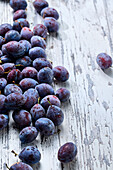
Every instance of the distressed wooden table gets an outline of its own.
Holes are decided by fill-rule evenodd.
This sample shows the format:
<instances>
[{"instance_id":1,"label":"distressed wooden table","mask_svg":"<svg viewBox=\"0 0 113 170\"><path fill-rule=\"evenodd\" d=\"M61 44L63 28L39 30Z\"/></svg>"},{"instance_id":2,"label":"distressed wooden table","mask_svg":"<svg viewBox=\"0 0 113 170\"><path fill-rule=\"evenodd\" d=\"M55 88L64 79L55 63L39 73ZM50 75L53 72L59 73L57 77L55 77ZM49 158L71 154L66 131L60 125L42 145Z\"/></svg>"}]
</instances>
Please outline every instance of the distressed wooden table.
<instances>
[{"instance_id":1,"label":"distressed wooden table","mask_svg":"<svg viewBox=\"0 0 113 170\"><path fill-rule=\"evenodd\" d=\"M42 142L39 135L36 140L29 145L36 145L39 149L42 155L41 162L33 167L34 170L113 170L113 69L111 68L104 73L97 65L95 59L98 53L105 52L113 56L113 0L48 0L50 6L56 8L60 14L60 20L59 18L60 28L58 34L52 34L47 39L47 49L46 51L49 59L53 61L54 66L59 65L63 65L70 71L70 79L65 83L54 83L53 85L55 89L63 86L69 89L71 93L70 101L61 105L65 115L65 119L63 125L57 128L62 131L48 138L44 138ZM6 170L5 162L10 166L20 159L14 156L11 152L12 149L19 153L22 148L27 145L21 145L18 136L19 132L13 126L12 118L10 118L10 123L8 128L0 132L0 170ZM70 164L61 165L57 158L57 152L59 147L63 144L69 141L76 142L78 149L78 153L76 159ZM12 10L9 6L8 1L1 0L0 3L0 24L8 22L8 23L12 23ZM32 27L38 23L43 23L42 19L35 11L33 7L32 2L28 2L27 15Z\"/></svg>"}]
</instances>

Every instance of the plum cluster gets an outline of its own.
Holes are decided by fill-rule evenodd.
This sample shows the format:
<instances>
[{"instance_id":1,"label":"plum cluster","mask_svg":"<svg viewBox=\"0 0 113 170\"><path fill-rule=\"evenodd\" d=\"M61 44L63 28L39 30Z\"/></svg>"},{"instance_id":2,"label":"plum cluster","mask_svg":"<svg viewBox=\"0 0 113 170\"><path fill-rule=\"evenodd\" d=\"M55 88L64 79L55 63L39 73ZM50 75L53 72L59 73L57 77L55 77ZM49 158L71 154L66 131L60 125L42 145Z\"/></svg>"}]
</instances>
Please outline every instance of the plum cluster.
<instances>
[{"instance_id":1,"label":"plum cluster","mask_svg":"<svg viewBox=\"0 0 113 170\"><path fill-rule=\"evenodd\" d=\"M19 138L22 144L30 143L36 139L39 133L42 135L47 136L53 135L55 132L55 126L58 126L62 124L64 119L64 114L61 108L61 103L69 100L70 94L69 90L62 87L55 92L52 85L54 81L66 82L69 78L69 73L67 69L63 66L59 66L53 67L53 64L48 59L45 51L46 47L46 41L48 32L58 32L59 26L57 20L59 17L58 11L53 8L50 8L48 2L44 0L34 0L33 5L36 10L44 19L44 24L39 24L35 25L33 30L30 29L30 23L26 20L27 16L26 11L27 4L26 0L10 0L10 6L14 9L13 20L13 26L7 23L0 25L0 80L0 128L1 130L8 126L9 118L9 114L10 110L14 110L12 116L16 126L20 131ZM19 157L22 161L17 163L13 165L8 169L12 170L21 169L29 170L33 169L27 164L34 164L40 161L41 157L41 154L37 148L33 146L27 146L20 152ZM71 143L67 143L66 147L60 148L61 152L59 151L58 155L58 159L62 162L69 162L73 160L77 152L76 145Z\"/></svg>"}]
</instances>

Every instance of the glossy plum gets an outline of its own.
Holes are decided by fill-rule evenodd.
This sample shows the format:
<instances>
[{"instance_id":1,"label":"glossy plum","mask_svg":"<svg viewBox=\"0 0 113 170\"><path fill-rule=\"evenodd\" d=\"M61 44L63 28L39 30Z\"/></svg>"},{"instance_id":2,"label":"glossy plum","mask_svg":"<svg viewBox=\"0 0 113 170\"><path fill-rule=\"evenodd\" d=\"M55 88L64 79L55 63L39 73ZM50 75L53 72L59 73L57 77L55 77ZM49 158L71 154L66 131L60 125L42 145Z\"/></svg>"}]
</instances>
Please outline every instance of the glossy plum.
<instances>
[{"instance_id":1,"label":"glossy plum","mask_svg":"<svg viewBox=\"0 0 113 170\"><path fill-rule=\"evenodd\" d=\"M34 88L37 84L38 86L38 82L35 80L31 78L25 78L21 80L19 84L23 91L24 89L24 91L30 88Z\"/></svg>"},{"instance_id":2,"label":"glossy plum","mask_svg":"<svg viewBox=\"0 0 113 170\"><path fill-rule=\"evenodd\" d=\"M40 97L42 98L48 95L54 95L54 90L52 86L46 83L43 83L38 85L34 88L38 91Z\"/></svg>"},{"instance_id":3,"label":"glossy plum","mask_svg":"<svg viewBox=\"0 0 113 170\"><path fill-rule=\"evenodd\" d=\"M3 36L4 38L4 36L8 31L13 29L13 27L9 24L5 23L5 24L0 25L0 36Z\"/></svg>"},{"instance_id":4,"label":"glossy plum","mask_svg":"<svg viewBox=\"0 0 113 170\"><path fill-rule=\"evenodd\" d=\"M69 73L67 69L65 67L61 66L57 66L53 68L54 78L55 76L56 80L63 82L67 81L69 78Z\"/></svg>"},{"instance_id":5,"label":"glossy plum","mask_svg":"<svg viewBox=\"0 0 113 170\"><path fill-rule=\"evenodd\" d=\"M7 43L8 44L3 45L2 49L3 47L4 49L5 54L12 58L13 59L19 58L24 55L26 51L24 50L26 50L24 46L20 43L16 41L11 41Z\"/></svg>"},{"instance_id":6,"label":"glossy plum","mask_svg":"<svg viewBox=\"0 0 113 170\"><path fill-rule=\"evenodd\" d=\"M21 39L24 39L30 41L30 40L33 35L33 33L30 28L26 27L23 27L20 34L21 35Z\"/></svg>"},{"instance_id":7,"label":"glossy plum","mask_svg":"<svg viewBox=\"0 0 113 170\"><path fill-rule=\"evenodd\" d=\"M22 130L19 135L19 138L22 144L29 143L35 140L38 134L38 132L36 128L34 127L29 127L31 126L27 127L23 129Z\"/></svg>"},{"instance_id":8,"label":"glossy plum","mask_svg":"<svg viewBox=\"0 0 113 170\"><path fill-rule=\"evenodd\" d=\"M34 164L39 162L41 158L41 155L38 149L37 148L37 147L32 146L28 146L26 147L20 152L19 157L23 162L30 164Z\"/></svg>"},{"instance_id":9,"label":"glossy plum","mask_svg":"<svg viewBox=\"0 0 113 170\"><path fill-rule=\"evenodd\" d=\"M34 47L40 47L44 49L46 49L46 43L44 39L42 37L38 36L33 36L31 39L31 46Z\"/></svg>"},{"instance_id":10,"label":"glossy plum","mask_svg":"<svg viewBox=\"0 0 113 170\"><path fill-rule=\"evenodd\" d=\"M52 65L51 62L44 58L36 58L33 62L33 67L37 69L38 71L43 68L46 67L50 67L48 68L52 69Z\"/></svg>"},{"instance_id":11,"label":"glossy plum","mask_svg":"<svg viewBox=\"0 0 113 170\"><path fill-rule=\"evenodd\" d=\"M0 47L5 43L5 39L1 36L0 37Z\"/></svg>"},{"instance_id":12,"label":"glossy plum","mask_svg":"<svg viewBox=\"0 0 113 170\"><path fill-rule=\"evenodd\" d=\"M32 106L35 105L38 101L39 95L37 91L38 90L36 90L32 88L28 89L26 92L25 90L24 97L26 100L25 105L24 103L24 108L28 110L32 108L30 107L34 107Z\"/></svg>"},{"instance_id":13,"label":"glossy plum","mask_svg":"<svg viewBox=\"0 0 113 170\"><path fill-rule=\"evenodd\" d=\"M8 122L9 120L8 115L0 114L0 130L1 130L8 126Z\"/></svg>"},{"instance_id":14,"label":"glossy plum","mask_svg":"<svg viewBox=\"0 0 113 170\"><path fill-rule=\"evenodd\" d=\"M56 9L48 7L44 8L41 12L41 16L44 18L48 17L52 17L56 19L56 21L59 17L59 15Z\"/></svg>"},{"instance_id":15,"label":"glossy plum","mask_svg":"<svg viewBox=\"0 0 113 170\"><path fill-rule=\"evenodd\" d=\"M37 129L41 134L41 135L50 136L54 134L55 130L55 125L54 124L50 119L46 118L40 118L35 122L35 126Z\"/></svg>"},{"instance_id":16,"label":"glossy plum","mask_svg":"<svg viewBox=\"0 0 113 170\"><path fill-rule=\"evenodd\" d=\"M61 102L64 102L68 100L70 96L70 91L68 89L64 88L60 88L56 91L55 95L59 98Z\"/></svg>"},{"instance_id":17,"label":"glossy plum","mask_svg":"<svg viewBox=\"0 0 113 170\"><path fill-rule=\"evenodd\" d=\"M37 12L38 13L40 13L43 8L48 7L49 4L48 3L46 0L35 0L33 3L33 5L35 9Z\"/></svg>"},{"instance_id":18,"label":"glossy plum","mask_svg":"<svg viewBox=\"0 0 113 170\"><path fill-rule=\"evenodd\" d=\"M19 82L22 78L22 74L20 70L18 69L14 69L12 70L8 73L7 78L8 83L19 83Z\"/></svg>"},{"instance_id":19,"label":"glossy plum","mask_svg":"<svg viewBox=\"0 0 113 170\"><path fill-rule=\"evenodd\" d=\"M8 96L8 95L12 93L17 93L15 92L22 94L23 93L20 87L14 84L8 84L4 89L4 95Z\"/></svg>"},{"instance_id":20,"label":"glossy plum","mask_svg":"<svg viewBox=\"0 0 113 170\"><path fill-rule=\"evenodd\" d=\"M58 151L58 160L63 163L68 163L72 161L75 157L77 154L77 148L75 144L71 142L67 142L69 143L66 143L60 147L60 149Z\"/></svg>"},{"instance_id":21,"label":"glossy plum","mask_svg":"<svg viewBox=\"0 0 113 170\"><path fill-rule=\"evenodd\" d=\"M37 58L46 58L47 57L44 49L40 47L33 47L35 48L31 48L29 51L29 55L32 60L36 59Z\"/></svg>"},{"instance_id":22,"label":"glossy plum","mask_svg":"<svg viewBox=\"0 0 113 170\"><path fill-rule=\"evenodd\" d=\"M19 32L15 30L12 30L8 31L5 35L5 40L6 42L13 41L19 41L21 37L20 36Z\"/></svg>"},{"instance_id":23,"label":"glossy plum","mask_svg":"<svg viewBox=\"0 0 113 170\"><path fill-rule=\"evenodd\" d=\"M23 95L17 92L13 93L12 93L7 96L5 102L5 107L9 109L16 110L14 109L18 109L22 107L26 101L26 100Z\"/></svg>"},{"instance_id":24,"label":"glossy plum","mask_svg":"<svg viewBox=\"0 0 113 170\"><path fill-rule=\"evenodd\" d=\"M22 9L25 10L27 6L27 4L26 0L10 0L9 5L10 3L10 5L13 9L15 11L20 10L18 9Z\"/></svg>"},{"instance_id":25,"label":"glossy plum","mask_svg":"<svg viewBox=\"0 0 113 170\"><path fill-rule=\"evenodd\" d=\"M5 71L3 65L0 65L0 77L3 76Z\"/></svg>"},{"instance_id":26,"label":"glossy plum","mask_svg":"<svg viewBox=\"0 0 113 170\"><path fill-rule=\"evenodd\" d=\"M108 54L104 53L100 53L97 57L96 59L97 63L100 67L100 68L104 70L105 69L107 69L112 66L112 59Z\"/></svg>"},{"instance_id":27,"label":"glossy plum","mask_svg":"<svg viewBox=\"0 0 113 170\"><path fill-rule=\"evenodd\" d=\"M57 32L59 28L59 25L55 18L51 17L48 17L44 18L44 24L47 28L48 32Z\"/></svg>"},{"instance_id":28,"label":"glossy plum","mask_svg":"<svg viewBox=\"0 0 113 170\"><path fill-rule=\"evenodd\" d=\"M31 65L32 64L32 60L29 58L31 57L25 56L22 58L17 59L15 63L16 65L20 65L21 68L24 68Z\"/></svg>"},{"instance_id":29,"label":"glossy plum","mask_svg":"<svg viewBox=\"0 0 113 170\"><path fill-rule=\"evenodd\" d=\"M22 40L18 42L21 43L25 48L25 54L28 54L30 49L31 49L31 45L29 41L25 40Z\"/></svg>"},{"instance_id":30,"label":"glossy plum","mask_svg":"<svg viewBox=\"0 0 113 170\"><path fill-rule=\"evenodd\" d=\"M4 65L4 63L8 63L12 62L11 58L6 55L4 55L1 57L1 61Z\"/></svg>"},{"instance_id":31,"label":"glossy plum","mask_svg":"<svg viewBox=\"0 0 113 170\"><path fill-rule=\"evenodd\" d=\"M19 33L23 27L28 27L29 29L29 23L26 19L22 18L20 18L16 20L13 22L13 29L18 31Z\"/></svg>"},{"instance_id":32,"label":"glossy plum","mask_svg":"<svg viewBox=\"0 0 113 170\"><path fill-rule=\"evenodd\" d=\"M53 122L55 126L57 126L61 125L64 119L64 115L61 109L62 108L57 107L59 106L52 105L50 106L49 107L47 111L47 115L46 113L47 119L48 117L51 121L52 119L52 123Z\"/></svg>"},{"instance_id":33,"label":"glossy plum","mask_svg":"<svg viewBox=\"0 0 113 170\"><path fill-rule=\"evenodd\" d=\"M5 72L8 72L16 68L14 63L6 63L2 64L2 66L3 67Z\"/></svg>"},{"instance_id":34,"label":"glossy plum","mask_svg":"<svg viewBox=\"0 0 113 170\"><path fill-rule=\"evenodd\" d=\"M5 100L6 100L6 96L5 96L1 94L0 95L0 110L4 108Z\"/></svg>"},{"instance_id":35,"label":"glossy plum","mask_svg":"<svg viewBox=\"0 0 113 170\"><path fill-rule=\"evenodd\" d=\"M47 31L48 33L46 26L45 26L42 24L38 24L33 28L33 32L35 36L36 35L41 37L45 39L46 39L47 35Z\"/></svg>"},{"instance_id":36,"label":"glossy plum","mask_svg":"<svg viewBox=\"0 0 113 170\"><path fill-rule=\"evenodd\" d=\"M36 104L31 108L30 112L32 117L33 122L34 122L38 119L44 117L46 117L46 114L44 109L40 104Z\"/></svg>"},{"instance_id":37,"label":"glossy plum","mask_svg":"<svg viewBox=\"0 0 113 170\"><path fill-rule=\"evenodd\" d=\"M37 76L37 72L38 73L36 69L32 67L26 67L22 70L22 74L23 78L34 78L34 80Z\"/></svg>"},{"instance_id":38,"label":"glossy plum","mask_svg":"<svg viewBox=\"0 0 113 170\"><path fill-rule=\"evenodd\" d=\"M3 53L1 49L0 51L0 57L4 56L3 55Z\"/></svg>"},{"instance_id":39,"label":"glossy plum","mask_svg":"<svg viewBox=\"0 0 113 170\"><path fill-rule=\"evenodd\" d=\"M26 16L26 11L21 9L19 10L17 10L13 15L13 21L14 21L20 18L25 18L26 20L27 14Z\"/></svg>"},{"instance_id":40,"label":"glossy plum","mask_svg":"<svg viewBox=\"0 0 113 170\"><path fill-rule=\"evenodd\" d=\"M45 109L46 111L50 105L51 102L51 105L55 105L59 107L61 106L61 103L59 99L54 95L50 95L46 96L42 99L40 103Z\"/></svg>"},{"instance_id":41,"label":"glossy plum","mask_svg":"<svg viewBox=\"0 0 113 170\"><path fill-rule=\"evenodd\" d=\"M45 67L40 70L39 71L37 75L38 82L41 83L45 83L52 84L53 80L53 72L49 67Z\"/></svg>"},{"instance_id":42,"label":"glossy plum","mask_svg":"<svg viewBox=\"0 0 113 170\"><path fill-rule=\"evenodd\" d=\"M18 162L14 164L13 164L10 168L9 170L33 170L33 168L29 165L22 162Z\"/></svg>"},{"instance_id":43,"label":"glossy plum","mask_svg":"<svg viewBox=\"0 0 113 170\"><path fill-rule=\"evenodd\" d=\"M19 129L22 129L26 127L30 126L32 120L31 115L28 111L24 110L16 110L14 111L12 117L13 115L13 119L16 125Z\"/></svg>"},{"instance_id":44,"label":"glossy plum","mask_svg":"<svg viewBox=\"0 0 113 170\"><path fill-rule=\"evenodd\" d=\"M7 80L4 78L0 78L0 90L3 90L7 84Z\"/></svg>"}]
</instances>

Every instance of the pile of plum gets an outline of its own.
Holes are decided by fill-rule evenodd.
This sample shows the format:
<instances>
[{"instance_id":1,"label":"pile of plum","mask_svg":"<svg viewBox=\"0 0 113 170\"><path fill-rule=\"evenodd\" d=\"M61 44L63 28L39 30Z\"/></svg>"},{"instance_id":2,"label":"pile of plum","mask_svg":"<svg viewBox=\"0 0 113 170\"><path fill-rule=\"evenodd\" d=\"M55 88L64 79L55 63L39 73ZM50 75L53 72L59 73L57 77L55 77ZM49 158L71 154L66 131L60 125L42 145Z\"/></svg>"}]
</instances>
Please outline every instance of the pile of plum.
<instances>
[{"instance_id":1,"label":"pile of plum","mask_svg":"<svg viewBox=\"0 0 113 170\"><path fill-rule=\"evenodd\" d=\"M69 73L65 67L61 66L57 66L53 68L52 63L48 60L45 52L46 44L46 40L48 33L53 32L58 32L59 26L57 20L59 16L58 12L53 8L48 7L49 5L47 1L43 0L34 0L33 5L36 10L44 19L44 24L38 24L34 27L33 32L29 27L29 23L26 19L26 10L27 4L26 0L10 0L10 6L14 9L13 20L13 26L7 23L0 25L0 59L0 92L1 90L0 99L0 129L3 129L8 126L10 110L14 110L12 116L15 123L16 127L20 129L19 137L22 144L29 143L36 139L39 131L41 135L48 136L55 134L55 126L61 125L64 119L64 114L60 107L62 102L64 102L68 100L70 96L69 90L65 88L60 88L55 92L51 85L55 78L57 81L64 82L69 79ZM22 161L14 164L8 169L13 170L32 170L32 168L29 164L34 164L40 161L41 157L41 154L37 148L33 146L27 146L20 152L19 157ZM71 142L69 142L60 147L58 153L58 159L63 163L69 162L73 160L77 153L77 148L75 144Z\"/></svg>"}]
</instances>

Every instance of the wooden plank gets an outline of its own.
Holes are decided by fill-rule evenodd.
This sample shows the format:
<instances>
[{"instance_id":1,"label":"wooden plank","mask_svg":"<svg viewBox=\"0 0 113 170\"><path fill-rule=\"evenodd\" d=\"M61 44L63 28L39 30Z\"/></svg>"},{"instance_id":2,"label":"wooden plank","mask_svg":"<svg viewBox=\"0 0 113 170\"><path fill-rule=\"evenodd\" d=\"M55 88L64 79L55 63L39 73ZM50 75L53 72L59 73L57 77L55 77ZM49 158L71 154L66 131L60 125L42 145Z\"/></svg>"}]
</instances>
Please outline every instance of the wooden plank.
<instances>
[{"instance_id":1,"label":"wooden plank","mask_svg":"<svg viewBox=\"0 0 113 170\"><path fill-rule=\"evenodd\" d=\"M71 93L70 101L62 104L62 108L65 115L65 119L63 125L57 128L61 130L59 134L57 133L53 136L48 138L44 138L41 144L41 140L39 135L37 140L31 143L32 144L38 147L42 154L42 158L40 164L34 166L34 170L107 170L113 170L113 122L113 82L113 72L112 68L108 70L104 73L98 66L96 63L96 55L101 52L106 52L111 55L113 55L113 13L113 0L70 0L72 1L64 0L48 0L50 6L56 8L60 14L60 20L59 18L60 28L59 33L50 35L47 40L47 51L48 58L52 61L54 66L59 65L63 65L70 71L70 79L65 83L54 83L53 85L55 89L63 86L69 89ZM4 163L8 163L9 166L20 159L14 157L11 152L12 149L19 153L21 149L26 145L21 145L18 138L18 130L13 128L13 122L11 117L9 128L0 132L0 144L1 148L0 153L0 170L6 170ZM76 160L69 164L61 165L57 159L57 152L59 147L67 141L72 141L76 143L78 148L78 154ZM0 1L0 23L8 22L12 24L12 10L6 1ZM28 19L31 23L31 28L38 23L43 23L42 19L35 11L32 5L32 2L28 2L28 9L27 7Z\"/></svg>"}]
</instances>

